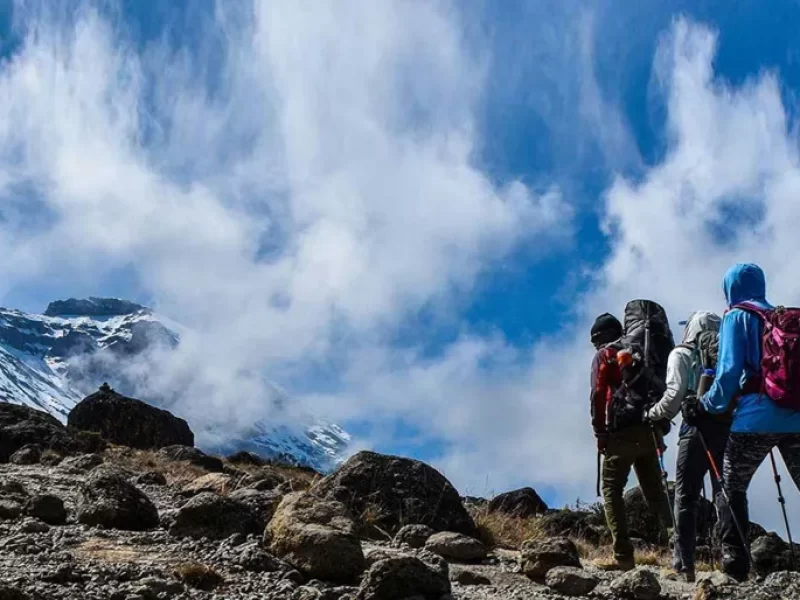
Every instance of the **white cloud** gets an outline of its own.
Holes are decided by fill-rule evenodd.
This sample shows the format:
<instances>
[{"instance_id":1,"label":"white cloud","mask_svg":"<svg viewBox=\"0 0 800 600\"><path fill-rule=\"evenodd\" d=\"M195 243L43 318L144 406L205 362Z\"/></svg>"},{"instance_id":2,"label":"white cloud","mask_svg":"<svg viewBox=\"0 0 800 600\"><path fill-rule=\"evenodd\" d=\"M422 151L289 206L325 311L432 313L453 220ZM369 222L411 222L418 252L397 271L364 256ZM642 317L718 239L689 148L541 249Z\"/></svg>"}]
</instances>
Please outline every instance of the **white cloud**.
<instances>
[{"instance_id":1,"label":"white cloud","mask_svg":"<svg viewBox=\"0 0 800 600\"><path fill-rule=\"evenodd\" d=\"M179 355L162 359L161 368L147 374L146 385L178 393L183 401L173 408L202 428L233 429L270 414L269 390L255 372L299 372L321 362L349 362L349 353L390 355L387 341L407 316L427 306L443 311L471 288L479 272L522 244L541 254L570 235L571 210L555 187L540 194L517 180L498 186L476 163L476 113L486 69L465 49L458 14L444 3L343 2L310 10L281 3L256 2L232 8L221 3L212 16L195 16L200 48L176 48L161 40L144 49L119 24L88 4L69 18L44 4L19 3L14 14L23 45L0 68L0 237L0 280L6 288L58 275L60 280L102 278L130 267L158 308L190 326Z\"/></svg>"}]
</instances>

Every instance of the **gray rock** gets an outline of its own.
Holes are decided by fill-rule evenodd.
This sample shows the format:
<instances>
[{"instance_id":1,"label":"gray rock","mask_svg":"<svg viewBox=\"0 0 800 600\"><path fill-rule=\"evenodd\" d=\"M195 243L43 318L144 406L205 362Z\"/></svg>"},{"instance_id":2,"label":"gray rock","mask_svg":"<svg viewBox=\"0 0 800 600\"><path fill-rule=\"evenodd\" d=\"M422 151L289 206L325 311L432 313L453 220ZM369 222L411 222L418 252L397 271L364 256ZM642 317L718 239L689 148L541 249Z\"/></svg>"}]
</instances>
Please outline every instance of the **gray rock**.
<instances>
[{"instance_id":1,"label":"gray rock","mask_svg":"<svg viewBox=\"0 0 800 600\"><path fill-rule=\"evenodd\" d=\"M419 559L409 556L385 559L372 565L365 575L357 594L357 600L402 600L418 596L427 600L438 600L444 595L450 593L451 587L449 579L429 567Z\"/></svg>"},{"instance_id":2,"label":"gray rock","mask_svg":"<svg viewBox=\"0 0 800 600\"><path fill-rule=\"evenodd\" d=\"M77 521L86 525L100 525L109 528L137 531L151 529L159 525L159 518L157 509L147 496L123 477L114 473L100 469L91 474L81 489L77 504Z\"/></svg>"},{"instance_id":3,"label":"gray rock","mask_svg":"<svg viewBox=\"0 0 800 600\"><path fill-rule=\"evenodd\" d=\"M283 495L276 491L261 491L249 488L239 489L230 494L231 498L249 507L260 521L261 528L265 527L267 523L271 520L276 510L282 499Z\"/></svg>"},{"instance_id":4,"label":"gray rock","mask_svg":"<svg viewBox=\"0 0 800 600\"><path fill-rule=\"evenodd\" d=\"M248 571L260 573L269 572L275 572L284 569L285 565L272 555L266 552L256 543L249 543L238 547L233 562Z\"/></svg>"},{"instance_id":5,"label":"gray rock","mask_svg":"<svg viewBox=\"0 0 800 600\"><path fill-rule=\"evenodd\" d=\"M474 571L465 569L460 569L451 573L450 579L454 582L467 586L490 585L492 581L487 577Z\"/></svg>"},{"instance_id":6,"label":"gray rock","mask_svg":"<svg viewBox=\"0 0 800 600\"><path fill-rule=\"evenodd\" d=\"M589 594L599 583L598 579L580 568L572 567L556 567L551 569L547 572L545 580L547 585L552 589L558 593L567 596L584 596Z\"/></svg>"},{"instance_id":7,"label":"gray rock","mask_svg":"<svg viewBox=\"0 0 800 600\"><path fill-rule=\"evenodd\" d=\"M487 553L486 547L478 540L462 534L451 532L441 532L435 534L428 539L425 545L426 549L448 559L463 561L471 561L480 560L486 557Z\"/></svg>"},{"instance_id":8,"label":"gray rock","mask_svg":"<svg viewBox=\"0 0 800 600\"><path fill-rule=\"evenodd\" d=\"M527 518L546 513L548 509L547 505L533 488L527 487L498 495L489 502L488 509L489 512L498 512L516 517Z\"/></svg>"},{"instance_id":9,"label":"gray rock","mask_svg":"<svg viewBox=\"0 0 800 600\"><path fill-rule=\"evenodd\" d=\"M411 524L402 527L394 537L393 544L397 547L405 545L415 549L424 547L427 540L436 532L426 525L418 524Z\"/></svg>"},{"instance_id":10,"label":"gray rock","mask_svg":"<svg viewBox=\"0 0 800 600\"><path fill-rule=\"evenodd\" d=\"M277 509L265 532L265 542L274 553L309 577L345 583L355 581L363 571L366 565L360 542L352 533L356 527L344 506L338 503L322 501L306 493L297 493L286 496Z\"/></svg>"},{"instance_id":11,"label":"gray rock","mask_svg":"<svg viewBox=\"0 0 800 600\"><path fill-rule=\"evenodd\" d=\"M249 507L235 500L209 492L204 492L192 498L177 511L170 529L170 534L183 537L219 539L224 539L238 532L245 535L258 533L261 528L257 518Z\"/></svg>"},{"instance_id":12,"label":"gray rock","mask_svg":"<svg viewBox=\"0 0 800 600\"><path fill-rule=\"evenodd\" d=\"M365 553L365 559L367 568L378 562L389 558L393 558L401 556L407 556L401 550L389 548L373 548Z\"/></svg>"},{"instance_id":13,"label":"gray rock","mask_svg":"<svg viewBox=\"0 0 800 600\"><path fill-rule=\"evenodd\" d=\"M17 587L12 585L0 582L0 600L29 600L30 596Z\"/></svg>"},{"instance_id":14,"label":"gray rock","mask_svg":"<svg viewBox=\"0 0 800 600\"><path fill-rule=\"evenodd\" d=\"M167 480L163 473L152 471L138 475L134 478L133 483L139 486L163 486L167 484Z\"/></svg>"},{"instance_id":15,"label":"gray rock","mask_svg":"<svg viewBox=\"0 0 800 600\"><path fill-rule=\"evenodd\" d=\"M30 465L37 464L40 462L42 455L42 449L39 445L33 444L29 444L16 451L9 459L10 463L18 465Z\"/></svg>"},{"instance_id":16,"label":"gray rock","mask_svg":"<svg viewBox=\"0 0 800 600\"><path fill-rule=\"evenodd\" d=\"M776 534L772 533L758 538L752 543L750 551L752 559L752 567L754 572L760 576L765 576L777 572L789 570L792 566L791 551L788 543L784 541Z\"/></svg>"},{"instance_id":17,"label":"gray rock","mask_svg":"<svg viewBox=\"0 0 800 600\"><path fill-rule=\"evenodd\" d=\"M90 471L99 465L103 464L104 460L100 455L94 454L85 454L64 459L59 466L65 470L84 471Z\"/></svg>"},{"instance_id":18,"label":"gray rock","mask_svg":"<svg viewBox=\"0 0 800 600\"><path fill-rule=\"evenodd\" d=\"M529 540L523 543L520 556L523 573L533 579L542 580L550 569L560 566L575 567L581 566L577 549L574 543L567 538L554 538L542 540Z\"/></svg>"},{"instance_id":19,"label":"gray rock","mask_svg":"<svg viewBox=\"0 0 800 600\"><path fill-rule=\"evenodd\" d=\"M639 567L620 576L613 581L610 586L610 590L619 597L634 600L657 600L661 593L661 586L656 576L651 572L641 567Z\"/></svg>"},{"instance_id":20,"label":"gray rock","mask_svg":"<svg viewBox=\"0 0 800 600\"><path fill-rule=\"evenodd\" d=\"M29 499L25 507L25 513L30 516L38 519L50 525L63 525L67 519L67 512L64 506L64 502L60 497L49 494L43 494L41 495L36 495Z\"/></svg>"},{"instance_id":21,"label":"gray rock","mask_svg":"<svg viewBox=\"0 0 800 600\"><path fill-rule=\"evenodd\" d=\"M212 492L218 494L227 494L232 489L232 478L228 475L222 473L214 472L199 476L182 487L181 494L185 496L191 496L205 492Z\"/></svg>"},{"instance_id":22,"label":"gray rock","mask_svg":"<svg viewBox=\"0 0 800 600\"><path fill-rule=\"evenodd\" d=\"M37 519L31 518L27 518L22 521L19 528L20 532L25 533L45 533L50 530L50 526L43 522Z\"/></svg>"},{"instance_id":23,"label":"gray rock","mask_svg":"<svg viewBox=\"0 0 800 600\"><path fill-rule=\"evenodd\" d=\"M0 520L16 520L22 513L22 508L21 504L12 500L0 500Z\"/></svg>"}]
</instances>

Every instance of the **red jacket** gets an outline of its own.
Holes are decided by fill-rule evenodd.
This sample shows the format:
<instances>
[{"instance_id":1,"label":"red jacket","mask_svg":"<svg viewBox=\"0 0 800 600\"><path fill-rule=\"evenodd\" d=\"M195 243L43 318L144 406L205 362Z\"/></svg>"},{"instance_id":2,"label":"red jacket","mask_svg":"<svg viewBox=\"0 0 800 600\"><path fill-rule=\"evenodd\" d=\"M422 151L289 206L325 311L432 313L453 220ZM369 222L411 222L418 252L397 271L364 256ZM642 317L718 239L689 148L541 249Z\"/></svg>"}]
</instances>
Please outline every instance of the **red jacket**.
<instances>
[{"instance_id":1,"label":"red jacket","mask_svg":"<svg viewBox=\"0 0 800 600\"><path fill-rule=\"evenodd\" d=\"M607 433L606 413L608 405L615 391L621 383L621 375L616 358L617 348L607 346L597 351L593 360L591 376L591 408L592 424L595 434Z\"/></svg>"}]
</instances>

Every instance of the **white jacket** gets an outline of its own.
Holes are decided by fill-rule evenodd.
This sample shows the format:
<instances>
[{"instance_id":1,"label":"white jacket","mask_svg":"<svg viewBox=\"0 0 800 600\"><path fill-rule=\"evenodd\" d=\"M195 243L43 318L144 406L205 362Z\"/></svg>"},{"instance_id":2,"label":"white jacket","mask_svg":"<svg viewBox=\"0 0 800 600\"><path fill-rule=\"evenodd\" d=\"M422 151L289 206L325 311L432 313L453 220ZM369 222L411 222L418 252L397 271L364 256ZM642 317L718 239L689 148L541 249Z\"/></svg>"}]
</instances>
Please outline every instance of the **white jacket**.
<instances>
[{"instance_id":1,"label":"white jacket","mask_svg":"<svg viewBox=\"0 0 800 600\"><path fill-rule=\"evenodd\" d=\"M665 419L672 420L680 412L682 403L688 391L692 381L697 382L701 374L699 365L695 373L692 373L693 349L697 336L702 332L708 330L719 331L721 320L719 316L713 313L704 311L699 311L692 314L685 327L682 345L673 349L668 358L666 380L666 389L660 400L647 413L647 417L653 421Z\"/></svg>"}]
</instances>

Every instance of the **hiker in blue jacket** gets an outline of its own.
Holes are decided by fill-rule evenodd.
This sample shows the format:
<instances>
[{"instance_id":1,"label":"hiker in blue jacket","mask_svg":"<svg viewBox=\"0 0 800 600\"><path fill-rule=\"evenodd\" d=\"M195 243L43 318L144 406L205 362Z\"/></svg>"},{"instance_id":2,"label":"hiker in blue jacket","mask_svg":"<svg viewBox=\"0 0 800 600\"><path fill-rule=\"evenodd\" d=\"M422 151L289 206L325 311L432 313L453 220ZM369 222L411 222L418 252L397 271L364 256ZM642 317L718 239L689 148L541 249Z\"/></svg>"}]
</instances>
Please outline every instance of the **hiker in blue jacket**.
<instances>
[{"instance_id":1,"label":"hiker in blue jacket","mask_svg":"<svg viewBox=\"0 0 800 600\"><path fill-rule=\"evenodd\" d=\"M761 355L763 325L758 315L742 309L731 309L723 317L719 338L719 353L716 378L710 390L700 399L699 409L714 414L722 414L735 405L730 435L725 452L723 474L724 486L731 503L730 510L722 510L723 571L741 581L747 578L750 567L748 554L743 537L749 539L749 522L746 492L753 476L761 463L774 447L778 448L796 485L800 488L800 412L781 407L760 393ZM735 264L724 276L723 287L729 308L744 302L768 309L773 307L766 300L765 277L761 268L754 264ZM737 522L742 526L743 532L737 530Z\"/></svg>"}]
</instances>

